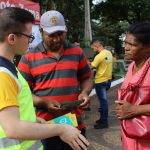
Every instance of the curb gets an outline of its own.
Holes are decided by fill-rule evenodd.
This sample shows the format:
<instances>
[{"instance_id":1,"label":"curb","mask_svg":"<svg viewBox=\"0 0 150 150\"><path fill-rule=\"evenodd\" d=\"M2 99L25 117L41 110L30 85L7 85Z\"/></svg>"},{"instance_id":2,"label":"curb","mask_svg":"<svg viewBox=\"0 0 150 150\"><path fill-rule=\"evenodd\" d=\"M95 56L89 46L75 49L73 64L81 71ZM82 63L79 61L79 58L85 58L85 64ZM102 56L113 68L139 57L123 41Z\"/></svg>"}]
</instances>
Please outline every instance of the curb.
<instances>
[{"instance_id":1,"label":"curb","mask_svg":"<svg viewBox=\"0 0 150 150\"><path fill-rule=\"evenodd\" d=\"M113 81L112 80L111 87L113 87L123 82L124 80L124 78L120 78L120 79ZM96 93L95 89L93 89L90 94L89 97L90 97L96 94Z\"/></svg>"}]
</instances>

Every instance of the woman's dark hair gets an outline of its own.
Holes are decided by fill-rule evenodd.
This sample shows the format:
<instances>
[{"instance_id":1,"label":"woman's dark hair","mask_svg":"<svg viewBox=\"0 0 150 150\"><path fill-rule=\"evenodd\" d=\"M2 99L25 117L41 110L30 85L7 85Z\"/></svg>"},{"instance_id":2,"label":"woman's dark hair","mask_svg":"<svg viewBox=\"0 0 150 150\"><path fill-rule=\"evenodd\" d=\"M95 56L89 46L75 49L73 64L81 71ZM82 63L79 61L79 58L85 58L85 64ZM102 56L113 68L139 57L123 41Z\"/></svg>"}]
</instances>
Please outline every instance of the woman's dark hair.
<instances>
[{"instance_id":1,"label":"woman's dark hair","mask_svg":"<svg viewBox=\"0 0 150 150\"><path fill-rule=\"evenodd\" d=\"M23 32L25 29L25 24L27 23L31 23L29 22L33 23L34 21L34 17L29 11L19 8L11 7L7 7L7 8L0 10L0 41L2 42L4 41L6 36L12 33L19 32Z\"/></svg>"},{"instance_id":2,"label":"woman's dark hair","mask_svg":"<svg viewBox=\"0 0 150 150\"><path fill-rule=\"evenodd\" d=\"M133 35L137 38L137 40L143 44L150 44L150 22L141 22L134 24L130 26L127 32Z\"/></svg>"}]
</instances>

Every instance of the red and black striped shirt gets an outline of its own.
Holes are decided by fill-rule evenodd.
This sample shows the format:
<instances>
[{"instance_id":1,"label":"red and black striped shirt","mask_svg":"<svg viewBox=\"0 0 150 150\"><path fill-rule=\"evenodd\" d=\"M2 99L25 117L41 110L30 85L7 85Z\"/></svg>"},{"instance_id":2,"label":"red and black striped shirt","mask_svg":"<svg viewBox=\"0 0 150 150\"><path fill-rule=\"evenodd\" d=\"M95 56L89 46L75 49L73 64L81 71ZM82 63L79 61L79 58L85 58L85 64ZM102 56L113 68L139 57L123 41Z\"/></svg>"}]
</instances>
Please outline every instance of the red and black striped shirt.
<instances>
[{"instance_id":1,"label":"red and black striped shirt","mask_svg":"<svg viewBox=\"0 0 150 150\"><path fill-rule=\"evenodd\" d=\"M30 86L33 93L34 94L43 98L43 100L55 100L61 103L61 102L74 101L78 99L80 82L90 77L92 73L85 57L81 48L77 47L75 47L66 41L64 44L64 51L63 49L61 53L59 59L54 57L51 53L46 51L44 48L42 43L41 43L35 48L22 57L20 62L18 66L19 69L22 74L28 82ZM48 113L39 112L38 115L43 118L47 120L51 119L53 117ZM76 115L80 117L81 113L78 109L78 111L75 111Z\"/></svg>"}]
</instances>

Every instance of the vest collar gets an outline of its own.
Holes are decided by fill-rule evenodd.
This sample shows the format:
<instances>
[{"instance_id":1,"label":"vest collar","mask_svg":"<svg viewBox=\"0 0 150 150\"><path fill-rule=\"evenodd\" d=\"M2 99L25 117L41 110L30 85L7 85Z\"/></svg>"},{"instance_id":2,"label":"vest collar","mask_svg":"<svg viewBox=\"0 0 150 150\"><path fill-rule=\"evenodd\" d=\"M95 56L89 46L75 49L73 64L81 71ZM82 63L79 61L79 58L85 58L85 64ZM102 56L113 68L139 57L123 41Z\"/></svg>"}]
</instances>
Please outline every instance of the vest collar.
<instances>
[{"instance_id":1,"label":"vest collar","mask_svg":"<svg viewBox=\"0 0 150 150\"><path fill-rule=\"evenodd\" d=\"M4 57L0 56L0 66L7 68L12 74L13 72L13 76L14 74L18 79L17 71L14 64L10 61Z\"/></svg>"}]
</instances>

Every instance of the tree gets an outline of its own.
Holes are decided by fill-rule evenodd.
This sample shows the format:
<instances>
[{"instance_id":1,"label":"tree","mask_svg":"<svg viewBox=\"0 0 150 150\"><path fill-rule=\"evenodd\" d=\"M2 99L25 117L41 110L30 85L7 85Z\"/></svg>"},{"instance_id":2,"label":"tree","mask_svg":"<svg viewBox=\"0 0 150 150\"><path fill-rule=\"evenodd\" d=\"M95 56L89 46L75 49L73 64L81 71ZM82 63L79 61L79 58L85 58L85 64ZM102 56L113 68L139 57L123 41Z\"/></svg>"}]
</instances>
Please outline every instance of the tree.
<instances>
[{"instance_id":1,"label":"tree","mask_svg":"<svg viewBox=\"0 0 150 150\"><path fill-rule=\"evenodd\" d=\"M95 5L92 11L92 15L91 15L93 19L100 23L100 24L93 22L92 23L92 27L94 31L94 36L99 37L105 40L109 44L113 45L116 49L119 53L120 52L121 46L121 42L119 39L120 35L125 32L129 25L130 24L141 21L149 20L150 18L150 11L149 13L150 4L148 0L107 0L106 2L102 2L97 5Z\"/></svg>"},{"instance_id":2,"label":"tree","mask_svg":"<svg viewBox=\"0 0 150 150\"><path fill-rule=\"evenodd\" d=\"M103 16L107 17L108 20L115 21L125 20L131 23L138 21L149 20L150 18L150 14L149 10L150 4L148 0L115 0L107 0L106 2L100 3L101 4L95 6L95 11L101 10L100 13L101 16Z\"/></svg>"},{"instance_id":3,"label":"tree","mask_svg":"<svg viewBox=\"0 0 150 150\"><path fill-rule=\"evenodd\" d=\"M85 38L90 41L92 41L92 37L91 28L91 24L90 13L90 9L89 0L84 0L85 12Z\"/></svg>"}]
</instances>

